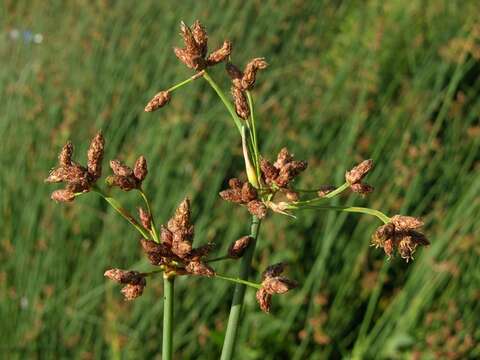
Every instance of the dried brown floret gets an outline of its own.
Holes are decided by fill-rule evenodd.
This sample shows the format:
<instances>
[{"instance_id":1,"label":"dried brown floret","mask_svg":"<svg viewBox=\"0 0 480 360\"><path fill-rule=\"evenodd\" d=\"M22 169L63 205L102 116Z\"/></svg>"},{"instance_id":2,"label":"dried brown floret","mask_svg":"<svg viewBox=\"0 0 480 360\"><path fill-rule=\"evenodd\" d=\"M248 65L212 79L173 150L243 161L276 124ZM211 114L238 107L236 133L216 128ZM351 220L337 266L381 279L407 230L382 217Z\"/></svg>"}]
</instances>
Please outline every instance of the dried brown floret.
<instances>
[{"instance_id":1,"label":"dried brown floret","mask_svg":"<svg viewBox=\"0 0 480 360\"><path fill-rule=\"evenodd\" d=\"M350 186L350 188L353 192L358 193L362 195L366 195L372 192L373 192L374 188L371 186L370 185L359 182L360 183L355 183Z\"/></svg>"},{"instance_id":2,"label":"dried brown floret","mask_svg":"<svg viewBox=\"0 0 480 360\"><path fill-rule=\"evenodd\" d=\"M231 92L234 102L236 112L239 117L245 120L250 116L250 111L246 97L243 91L232 85Z\"/></svg>"},{"instance_id":3,"label":"dried brown floret","mask_svg":"<svg viewBox=\"0 0 480 360\"><path fill-rule=\"evenodd\" d=\"M234 80L241 79L243 76L243 72L236 66L232 63L228 62L226 64L226 70L231 79Z\"/></svg>"},{"instance_id":4,"label":"dried brown floret","mask_svg":"<svg viewBox=\"0 0 480 360\"><path fill-rule=\"evenodd\" d=\"M233 189L237 188L241 188L243 185L243 183L237 178L231 178L228 182L229 186Z\"/></svg>"},{"instance_id":5,"label":"dried brown floret","mask_svg":"<svg viewBox=\"0 0 480 360\"><path fill-rule=\"evenodd\" d=\"M104 276L112 280L122 284L141 284L145 282L145 278L142 274L136 271L125 270L115 268L105 271Z\"/></svg>"},{"instance_id":6,"label":"dried brown floret","mask_svg":"<svg viewBox=\"0 0 480 360\"><path fill-rule=\"evenodd\" d=\"M228 250L228 256L231 258L236 259L241 258L244 254L249 245L251 244L254 239L250 236L243 236L231 244Z\"/></svg>"},{"instance_id":7,"label":"dried brown floret","mask_svg":"<svg viewBox=\"0 0 480 360\"><path fill-rule=\"evenodd\" d=\"M277 156L277 159L274 164L274 167L278 169L282 169L285 165L293 160L293 156L291 155L286 147L285 147L281 149Z\"/></svg>"},{"instance_id":8,"label":"dried brown floret","mask_svg":"<svg viewBox=\"0 0 480 360\"><path fill-rule=\"evenodd\" d=\"M119 160L110 160L110 166L114 174L118 176L125 176L125 177L134 175L133 174L133 170L128 166Z\"/></svg>"},{"instance_id":9,"label":"dried brown floret","mask_svg":"<svg viewBox=\"0 0 480 360\"><path fill-rule=\"evenodd\" d=\"M372 236L372 243L376 248L383 247L386 240L389 239L393 238L395 231L395 226L391 223L387 223L377 228L373 235Z\"/></svg>"},{"instance_id":10,"label":"dried brown floret","mask_svg":"<svg viewBox=\"0 0 480 360\"><path fill-rule=\"evenodd\" d=\"M128 166L118 160L110 160L110 166L115 175L107 177L106 181L107 185L112 186L118 186L121 190L125 191L129 191L135 189L140 189L143 181L148 173L146 159L141 155L137 160L134 166L133 170Z\"/></svg>"},{"instance_id":11,"label":"dried brown floret","mask_svg":"<svg viewBox=\"0 0 480 360\"><path fill-rule=\"evenodd\" d=\"M346 181L350 184L354 184L360 182L367 174L373 167L373 160L369 159L370 160L365 160L353 168L349 171L347 171L345 175Z\"/></svg>"},{"instance_id":12,"label":"dried brown floret","mask_svg":"<svg viewBox=\"0 0 480 360\"><path fill-rule=\"evenodd\" d=\"M262 279L264 280L268 278L275 277L276 277L282 274L285 268L285 263L279 262L281 263L276 263L269 266L268 266L262 274Z\"/></svg>"},{"instance_id":13,"label":"dried brown floret","mask_svg":"<svg viewBox=\"0 0 480 360\"><path fill-rule=\"evenodd\" d=\"M394 243L393 239L389 239L385 240L383 247L385 253L388 257L389 258L393 255L394 249Z\"/></svg>"},{"instance_id":14,"label":"dried brown floret","mask_svg":"<svg viewBox=\"0 0 480 360\"><path fill-rule=\"evenodd\" d=\"M266 313L269 313L271 309L271 301L272 295L270 294L262 287L256 293L256 298L261 310Z\"/></svg>"},{"instance_id":15,"label":"dried brown floret","mask_svg":"<svg viewBox=\"0 0 480 360\"><path fill-rule=\"evenodd\" d=\"M396 229L401 230L407 230L416 229L421 227L425 224L424 223L421 219L415 217L409 216L398 215L394 215L391 219L391 223L393 223L394 224Z\"/></svg>"},{"instance_id":16,"label":"dried brown floret","mask_svg":"<svg viewBox=\"0 0 480 360\"><path fill-rule=\"evenodd\" d=\"M134 189L137 189L139 184L133 176L121 176L115 175L113 176L109 176L106 178L106 182L108 186L116 186L120 188L121 190L126 191L130 191Z\"/></svg>"},{"instance_id":17,"label":"dried brown floret","mask_svg":"<svg viewBox=\"0 0 480 360\"><path fill-rule=\"evenodd\" d=\"M257 199L258 193L257 195L257 191L249 182L245 182L243 185L241 190L242 202L247 203L253 200Z\"/></svg>"},{"instance_id":18,"label":"dried brown floret","mask_svg":"<svg viewBox=\"0 0 480 360\"><path fill-rule=\"evenodd\" d=\"M59 158L59 166L62 167L68 166L72 165L73 145L69 140L63 147L60 153Z\"/></svg>"},{"instance_id":19,"label":"dried brown floret","mask_svg":"<svg viewBox=\"0 0 480 360\"><path fill-rule=\"evenodd\" d=\"M128 284L122 288L121 292L124 296L125 300L130 301L134 300L143 294L143 291L145 287L146 283L142 284Z\"/></svg>"},{"instance_id":20,"label":"dried brown floret","mask_svg":"<svg viewBox=\"0 0 480 360\"><path fill-rule=\"evenodd\" d=\"M88 159L87 168L91 178L93 182L97 180L101 177L102 163L104 151L104 147L105 141L103 136L101 133L97 133L92 140L89 147L87 155Z\"/></svg>"},{"instance_id":21,"label":"dried brown floret","mask_svg":"<svg viewBox=\"0 0 480 360\"><path fill-rule=\"evenodd\" d=\"M255 216L259 219L261 219L265 217L267 213L267 209L263 202L259 200L253 200L247 203L247 208L250 213Z\"/></svg>"},{"instance_id":22,"label":"dried brown floret","mask_svg":"<svg viewBox=\"0 0 480 360\"><path fill-rule=\"evenodd\" d=\"M279 169L277 168L273 165L267 160L261 157L260 162L260 166L262 174L266 183L270 185L278 177L279 173Z\"/></svg>"},{"instance_id":23,"label":"dried brown floret","mask_svg":"<svg viewBox=\"0 0 480 360\"><path fill-rule=\"evenodd\" d=\"M64 202L64 203L68 202L72 202L75 198L75 193L69 190L65 189L59 189L61 190L56 190L52 192L51 197L52 200L59 202Z\"/></svg>"},{"instance_id":24,"label":"dried brown floret","mask_svg":"<svg viewBox=\"0 0 480 360\"><path fill-rule=\"evenodd\" d=\"M134 173L135 178L141 182L145 179L148 173L147 162L144 156L142 154L136 161L134 167L133 173Z\"/></svg>"},{"instance_id":25,"label":"dried brown floret","mask_svg":"<svg viewBox=\"0 0 480 360\"><path fill-rule=\"evenodd\" d=\"M231 42L226 40L221 47L210 54L207 59L207 66L212 66L217 64L225 60L230 56L232 49L232 44Z\"/></svg>"},{"instance_id":26,"label":"dried brown floret","mask_svg":"<svg viewBox=\"0 0 480 360\"><path fill-rule=\"evenodd\" d=\"M296 282L293 281L285 277L281 276L275 277L268 277L262 282L262 286L268 294L282 294L287 292L297 286Z\"/></svg>"},{"instance_id":27,"label":"dried brown floret","mask_svg":"<svg viewBox=\"0 0 480 360\"><path fill-rule=\"evenodd\" d=\"M142 225L145 229L150 231L151 230L152 220L150 213L143 208L141 207L138 208L138 209L140 221Z\"/></svg>"},{"instance_id":28,"label":"dried brown floret","mask_svg":"<svg viewBox=\"0 0 480 360\"><path fill-rule=\"evenodd\" d=\"M196 20L192 26L192 33L195 41L200 51L201 57L205 57L208 51L208 36L205 29L198 19Z\"/></svg>"},{"instance_id":29,"label":"dried brown floret","mask_svg":"<svg viewBox=\"0 0 480 360\"><path fill-rule=\"evenodd\" d=\"M214 248L214 244L213 243L209 243L196 248L192 249L188 255L189 259L195 260L199 260L204 257L208 255L213 249Z\"/></svg>"},{"instance_id":30,"label":"dried brown floret","mask_svg":"<svg viewBox=\"0 0 480 360\"><path fill-rule=\"evenodd\" d=\"M169 246L171 246L173 241L173 233L166 227L162 225L160 231L160 236L162 243L164 243Z\"/></svg>"},{"instance_id":31,"label":"dried brown floret","mask_svg":"<svg viewBox=\"0 0 480 360\"><path fill-rule=\"evenodd\" d=\"M285 267L283 263L279 263L270 266L263 272L262 277L263 280L260 288L257 292L256 297L261 309L265 312L269 313L271 306L271 296L274 294L283 294L296 287L297 287L297 283L285 277L280 276L283 271Z\"/></svg>"},{"instance_id":32,"label":"dried brown floret","mask_svg":"<svg viewBox=\"0 0 480 360\"><path fill-rule=\"evenodd\" d=\"M248 62L245 68L243 76L241 82L242 86L242 90L248 90L252 89L255 83L257 71L261 69L265 69L268 65L264 58L254 58Z\"/></svg>"},{"instance_id":33,"label":"dried brown floret","mask_svg":"<svg viewBox=\"0 0 480 360\"><path fill-rule=\"evenodd\" d=\"M276 185L282 188L285 187L296 177L303 171L307 168L307 162L303 161L290 161L280 168L280 172L278 176L274 181Z\"/></svg>"},{"instance_id":34,"label":"dried brown floret","mask_svg":"<svg viewBox=\"0 0 480 360\"><path fill-rule=\"evenodd\" d=\"M185 269L190 273L194 275L206 276L210 277L215 276L215 271L208 265L199 261L191 261L186 265Z\"/></svg>"},{"instance_id":35,"label":"dried brown floret","mask_svg":"<svg viewBox=\"0 0 480 360\"><path fill-rule=\"evenodd\" d=\"M147 112L152 112L168 104L171 99L171 93L168 91L161 91L158 93L149 101L145 107L144 111Z\"/></svg>"}]
</instances>

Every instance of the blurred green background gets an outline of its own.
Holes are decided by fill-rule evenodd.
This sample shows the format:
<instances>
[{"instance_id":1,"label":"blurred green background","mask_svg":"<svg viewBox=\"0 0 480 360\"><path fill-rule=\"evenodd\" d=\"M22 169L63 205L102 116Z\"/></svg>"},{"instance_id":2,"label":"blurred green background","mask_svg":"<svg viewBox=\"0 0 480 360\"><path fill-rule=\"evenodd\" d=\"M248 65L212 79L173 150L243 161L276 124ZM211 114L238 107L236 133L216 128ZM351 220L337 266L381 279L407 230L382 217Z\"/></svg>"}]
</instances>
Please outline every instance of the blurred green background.
<instances>
[{"instance_id":1,"label":"blurred green background","mask_svg":"<svg viewBox=\"0 0 480 360\"><path fill-rule=\"evenodd\" d=\"M211 49L226 38L234 42L233 62L243 64L252 57L265 56L271 66L260 74L255 93L262 154L272 159L283 145L309 163L309 170L299 178L298 187L342 183L344 171L363 158L373 158L378 166L367 179L377 190L365 199L354 195L341 198L342 203L373 206L391 215L398 213L423 216L432 246L417 252L414 263L407 264L397 257L387 262L382 252L369 247L370 235L379 224L376 219L355 214L304 212L295 220L276 215L263 222L255 263L255 279L269 263L289 261L288 275L302 283L298 290L274 299L272 315L260 313L252 290L247 292L244 319L237 350L237 359L332 359L341 358L394 359L471 359L480 357L480 251L478 222L480 217L480 25L478 0L299 1L26 1L4 0L0 6L0 130L1 138L0 165L0 358L160 359L162 306L162 277L150 281L143 296L133 303L124 302L119 287L104 280L103 273L108 267L150 269L140 250L137 233L94 194L87 194L68 207L48 200L53 187L42 183L65 141L70 138L76 146L75 159L84 163L89 139L100 128L108 141L106 159L117 157L131 163L142 153L148 158L150 170L146 185L159 221L165 222L184 195L192 197L197 244L215 240L220 255L231 241L249 231L247 211L220 200L218 194L227 179L244 171L239 140L225 109L204 80L176 92L169 106L151 115L142 110L152 95L192 74L176 60L171 47L180 45L178 21L202 20L209 32ZM180 278L176 290L175 354L177 359L214 359L219 357L233 286L222 281L199 278ZM221 65L210 74L228 91L228 80ZM133 210L139 200L136 194L115 193ZM238 264L217 265L216 270L235 276Z\"/></svg>"}]
</instances>

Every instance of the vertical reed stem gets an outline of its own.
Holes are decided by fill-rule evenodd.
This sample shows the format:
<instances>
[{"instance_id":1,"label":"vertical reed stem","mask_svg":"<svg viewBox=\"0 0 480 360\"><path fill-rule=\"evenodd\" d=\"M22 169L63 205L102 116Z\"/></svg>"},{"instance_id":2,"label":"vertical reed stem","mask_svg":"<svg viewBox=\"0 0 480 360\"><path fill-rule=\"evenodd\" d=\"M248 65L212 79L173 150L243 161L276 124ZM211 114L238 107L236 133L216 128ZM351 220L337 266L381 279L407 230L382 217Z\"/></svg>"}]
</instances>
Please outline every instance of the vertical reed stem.
<instances>
[{"instance_id":1,"label":"vertical reed stem","mask_svg":"<svg viewBox=\"0 0 480 360\"><path fill-rule=\"evenodd\" d=\"M173 321L174 299L174 277L164 275L164 303L163 326L163 333L162 356L162 360L171 360L173 352L172 350L173 330Z\"/></svg>"},{"instance_id":2,"label":"vertical reed stem","mask_svg":"<svg viewBox=\"0 0 480 360\"><path fill-rule=\"evenodd\" d=\"M246 286L242 284L236 284L234 291L232 303L225 336L221 357L221 360L228 360L232 359L236 341L238 329L240 324L240 319ZM240 267L239 278L244 280L248 280L253 256L261 222L257 217L252 216L251 231L251 235L254 239L250 245L242 258Z\"/></svg>"}]
</instances>

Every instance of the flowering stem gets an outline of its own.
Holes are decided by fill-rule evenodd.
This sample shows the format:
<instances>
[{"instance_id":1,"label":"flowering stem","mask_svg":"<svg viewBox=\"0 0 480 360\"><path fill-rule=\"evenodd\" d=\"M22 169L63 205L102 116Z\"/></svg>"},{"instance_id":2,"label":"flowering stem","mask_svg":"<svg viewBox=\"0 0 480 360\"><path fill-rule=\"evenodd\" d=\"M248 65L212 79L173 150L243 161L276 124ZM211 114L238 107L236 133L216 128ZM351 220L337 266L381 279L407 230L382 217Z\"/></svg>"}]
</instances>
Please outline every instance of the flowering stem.
<instances>
[{"instance_id":1,"label":"flowering stem","mask_svg":"<svg viewBox=\"0 0 480 360\"><path fill-rule=\"evenodd\" d=\"M304 205L300 206L290 206L289 209L293 210L310 209L331 210L335 210L345 212L352 212L368 214L376 217L386 224L386 223L390 222L390 218L380 211L374 209L361 207L332 206L310 205Z\"/></svg>"},{"instance_id":2,"label":"flowering stem","mask_svg":"<svg viewBox=\"0 0 480 360\"><path fill-rule=\"evenodd\" d=\"M232 282L239 284L241 284L252 287L256 289L259 289L261 286L261 284L255 283L245 280L237 278L234 278L217 274L216 273L215 277L218 278Z\"/></svg>"},{"instance_id":3,"label":"flowering stem","mask_svg":"<svg viewBox=\"0 0 480 360\"><path fill-rule=\"evenodd\" d=\"M240 318L246 286L245 284L236 284L234 291L232 303L225 336L221 357L221 360L230 360L232 357L235 345L238 330L240 323ZM247 280L249 275L253 256L261 222L257 217L252 216L251 231L251 237L254 239L247 249L241 261L241 266L238 279L241 280Z\"/></svg>"},{"instance_id":4,"label":"flowering stem","mask_svg":"<svg viewBox=\"0 0 480 360\"><path fill-rule=\"evenodd\" d=\"M351 185L346 182L334 190L328 193L324 196L322 197L295 203L296 204L300 205L304 205L314 203L325 199L329 199L334 197L338 195L349 188L350 186ZM319 189L314 189L310 190L302 189L294 189L295 191L302 192L317 192L321 190L321 188Z\"/></svg>"},{"instance_id":5,"label":"flowering stem","mask_svg":"<svg viewBox=\"0 0 480 360\"><path fill-rule=\"evenodd\" d=\"M139 189L139 191L146 205L148 213L151 218L151 231L150 231L155 242L159 243L160 242L159 239L156 229L153 213L152 214L150 203L143 189Z\"/></svg>"},{"instance_id":6,"label":"flowering stem","mask_svg":"<svg viewBox=\"0 0 480 360\"><path fill-rule=\"evenodd\" d=\"M171 92L195 80L204 75L204 72L202 71L185 80L169 88L167 91Z\"/></svg>"},{"instance_id":7,"label":"flowering stem","mask_svg":"<svg viewBox=\"0 0 480 360\"><path fill-rule=\"evenodd\" d=\"M248 102L248 103L250 110L251 130L253 138L252 143L254 151L254 161L256 168L258 178L260 179L260 175L259 152L257 140L257 139L254 110L253 99L250 92L246 91Z\"/></svg>"},{"instance_id":8,"label":"flowering stem","mask_svg":"<svg viewBox=\"0 0 480 360\"><path fill-rule=\"evenodd\" d=\"M225 260L232 259L227 255L223 256L221 256L216 258L208 259L206 262L208 263L220 261Z\"/></svg>"},{"instance_id":9,"label":"flowering stem","mask_svg":"<svg viewBox=\"0 0 480 360\"><path fill-rule=\"evenodd\" d=\"M172 350L173 336L173 321L174 299L174 277L164 275L164 297L163 330L162 355L162 360L171 360L173 352Z\"/></svg>"},{"instance_id":10,"label":"flowering stem","mask_svg":"<svg viewBox=\"0 0 480 360\"><path fill-rule=\"evenodd\" d=\"M203 76L205 79L215 91L229 112L240 134L242 133L241 128L242 126L240 121L232 105L228 100L225 95L223 91L221 90L217 84L209 75L205 70Z\"/></svg>"},{"instance_id":11,"label":"flowering stem","mask_svg":"<svg viewBox=\"0 0 480 360\"><path fill-rule=\"evenodd\" d=\"M145 239L149 239L150 236L145 230L129 212L124 208L121 205L117 200L105 194L99 187L95 187L91 189L98 194L106 201L123 217L140 232Z\"/></svg>"}]
</instances>

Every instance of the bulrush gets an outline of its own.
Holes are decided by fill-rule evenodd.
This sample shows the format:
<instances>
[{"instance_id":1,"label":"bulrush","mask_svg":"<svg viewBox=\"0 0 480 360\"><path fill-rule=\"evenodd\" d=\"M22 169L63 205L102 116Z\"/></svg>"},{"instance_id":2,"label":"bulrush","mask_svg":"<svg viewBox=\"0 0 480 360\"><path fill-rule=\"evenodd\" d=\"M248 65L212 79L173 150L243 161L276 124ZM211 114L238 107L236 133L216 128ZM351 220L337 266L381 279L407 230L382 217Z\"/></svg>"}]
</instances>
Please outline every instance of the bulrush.
<instances>
[{"instance_id":1,"label":"bulrush","mask_svg":"<svg viewBox=\"0 0 480 360\"><path fill-rule=\"evenodd\" d=\"M220 196L227 201L245 205L250 213L256 216L260 219L266 216L267 210L266 206L264 205L262 201L258 199L258 194L256 189L248 182L241 182L238 178L233 178L229 180L229 189L224 190L220 192Z\"/></svg>"},{"instance_id":2,"label":"bulrush","mask_svg":"<svg viewBox=\"0 0 480 360\"><path fill-rule=\"evenodd\" d=\"M395 250L400 254L401 258L405 259L408 263L409 259L413 259L413 254L418 246L426 246L430 244L427 238L421 233L415 230L424 225L423 220L410 216L396 215L390 218L390 222L377 228L372 237L372 245L378 248L382 247L389 258L393 255Z\"/></svg>"},{"instance_id":3,"label":"bulrush","mask_svg":"<svg viewBox=\"0 0 480 360\"><path fill-rule=\"evenodd\" d=\"M167 225L161 227L161 242L157 243L153 241L144 239L141 240L142 247L151 263L157 266L164 265L166 273L180 275L190 274L194 275L211 276L215 276L215 271L202 260L213 250L213 244L207 244L193 249L192 244L194 233L194 227L190 220L191 213L189 200L186 198L180 204L176 210L174 216L168 221Z\"/></svg>"},{"instance_id":4,"label":"bulrush","mask_svg":"<svg viewBox=\"0 0 480 360\"><path fill-rule=\"evenodd\" d=\"M136 271L123 270L114 268L109 270L105 271L104 276L112 280L121 284L125 284L121 291L125 299L130 301L135 299L142 295L146 284L145 276L142 274Z\"/></svg>"},{"instance_id":5,"label":"bulrush","mask_svg":"<svg viewBox=\"0 0 480 360\"><path fill-rule=\"evenodd\" d=\"M370 160L365 160L350 170L346 172L345 177L346 181L350 186L351 190L357 193L364 195L369 193L375 190L371 186L362 182L363 179L373 167L373 160L369 159Z\"/></svg>"},{"instance_id":6,"label":"bulrush","mask_svg":"<svg viewBox=\"0 0 480 360\"><path fill-rule=\"evenodd\" d=\"M201 71L207 67L215 65L223 61L229 57L232 50L232 45L230 41L225 40L222 46L207 56L208 50L208 36L204 28L200 22L196 20L190 29L183 21L180 28L184 44L184 48L174 48L174 52L178 59L184 63L188 67L197 71Z\"/></svg>"},{"instance_id":7,"label":"bulrush","mask_svg":"<svg viewBox=\"0 0 480 360\"><path fill-rule=\"evenodd\" d=\"M232 243L229 247L228 252L228 256L233 259L238 259L242 257L247 249L254 239L250 236L243 236L237 240Z\"/></svg>"},{"instance_id":8,"label":"bulrush","mask_svg":"<svg viewBox=\"0 0 480 360\"><path fill-rule=\"evenodd\" d=\"M145 179L148 172L146 160L144 156L140 156L136 161L133 170L128 166L118 160L110 160L110 166L114 174L115 175L107 177L106 182L109 186L118 186L121 190L125 191L129 191L135 189L140 189L143 181Z\"/></svg>"},{"instance_id":9,"label":"bulrush","mask_svg":"<svg viewBox=\"0 0 480 360\"><path fill-rule=\"evenodd\" d=\"M256 294L257 301L262 311L269 313L271 308L271 301L272 295L277 294L283 294L296 287L297 287L297 283L281 275L283 273L285 265L283 263L279 263L270 266L263 272L262 277L263 280L259 289Z\"/></svg>"},{"instance_id":10,"label":"bulrush","mask_svg":"<svg viewBox=\"0 0 480 360\"><path fill-rule=\"evenodd\" d=\"M282 148L277 157L277 160L272 164L266 159L262 158L260 162L260 166L265 183L271 186L273 185L279 188L286 189L291 182L302 172L306 169L308 165L306 161L299 161L293 160L293 156L288 152L287 148Z\"/></svg>"},{"instance_id":11,"label":"bulrush","mask_svg":"<svg viewBox=\"0 0 480 360\"><path fill-rule=\"evenodd\" d=\"M171 95L170 91L161 91L155 95L147 104L145 107L145 112L152 112L168 104L171 99Z\"/></svg>"},{"instance_id":12,"label":"bulrush","mask_svg":"<svg viewBox=\"0 0 480 360\"><path fill-rule=\"evenodd\" d=\"M73 146L71 142L67 142L63 147L59 155L58 167L52 170L45 181L49 183L57 183L62 182L66 184L65 189L57 190L51 194L51 198L56 201L63 202L70 202L74 200L77 193L81 193L88 192L93 184L101 177L101 163L103 158L104 148L104 139L101 133L97 133L92 139L87 153L88 162L86 168L72 161L73 150Z\"/></svg>"}]
</instances>

